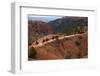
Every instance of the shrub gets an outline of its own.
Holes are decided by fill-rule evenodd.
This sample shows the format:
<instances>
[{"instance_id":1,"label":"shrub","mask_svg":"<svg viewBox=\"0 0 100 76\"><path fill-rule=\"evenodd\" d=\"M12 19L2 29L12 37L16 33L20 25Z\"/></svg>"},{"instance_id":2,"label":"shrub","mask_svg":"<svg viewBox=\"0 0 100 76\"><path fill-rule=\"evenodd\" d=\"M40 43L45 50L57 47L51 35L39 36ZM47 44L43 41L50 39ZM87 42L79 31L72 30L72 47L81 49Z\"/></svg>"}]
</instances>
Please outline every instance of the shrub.
<instances>
[{"instance_id":1,"label":"shrub","mask_svg":"<svg viewBox=\"0 0 100 76\"><path fill-rule=\"evenodd\" d=\"M82 43L78 40L74 42L76 43L75 44L78 46Z\"/></svg>"},{"instance_id":2,"label":"shrub","mask_svg":"<svg viewBox=\"0 0 100 76\"><path fill-rule=\"evenodd\" d=\"M31 58L36 59L36 55L37 53L35 49L35 48L32 47L30 50L30 53L29 58Z\"/></svg>"},{"instance_id":3,"label":"shrub","mask_svg":"<svg viewBox=\"0 0 100 76\"><path fill-rule=\"evenodd\" d=\"M64 59L71 59L71 54L68 50L67 53Z\"/></svg>"},{"instance_id":4,"label":"shrub","mask_svg":"<svg viewBox=\"0 0 100 76\"><path fill-rule=\"evenodd\" d=\"M82 58L81 53L80 51L77 55L78 58Z\"/></svg>"}]
</instances>

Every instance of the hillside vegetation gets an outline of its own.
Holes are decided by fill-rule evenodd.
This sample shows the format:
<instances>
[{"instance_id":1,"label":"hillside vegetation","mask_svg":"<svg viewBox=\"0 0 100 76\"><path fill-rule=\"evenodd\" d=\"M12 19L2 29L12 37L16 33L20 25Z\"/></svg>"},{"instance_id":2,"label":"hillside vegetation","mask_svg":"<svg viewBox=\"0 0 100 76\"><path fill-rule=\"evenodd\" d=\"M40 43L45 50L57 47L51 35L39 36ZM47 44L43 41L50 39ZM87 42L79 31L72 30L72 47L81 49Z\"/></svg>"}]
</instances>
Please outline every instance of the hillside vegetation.
<instances>
[{"instance_id":1,"label":"hillside vegetation","mask_svg":"<svg viewBox=\"0 0 100 76\"><path fill-rule=\"evenodd\" d=\"M47 22L39 21L33 21L29 20L28 23L28 59L31 60L42 60L59 59L72 59L87 58L88 56L88 31L87 33L88 29L88 17L68 17L67 16Z\"/></svg>"},{"instance_id":2,"label":"hillside vegetation","mask_svg":"<svg viewBox=\"0 0 100 76\"><path fill-rule=\"evenodd\" d=\"M34 47L30 46L29 49L29 56L30 58L29 59L43 60L52 59L68 59L83 58L87 58L88 53L88 49L87 44L88 46L87 39L87 33L83 33L83 34L76 35L72 37L65 38L60 40L59 39L54 41L50 43L48 43L42 46L38 47Z\"/></svg>"}]
</instances>

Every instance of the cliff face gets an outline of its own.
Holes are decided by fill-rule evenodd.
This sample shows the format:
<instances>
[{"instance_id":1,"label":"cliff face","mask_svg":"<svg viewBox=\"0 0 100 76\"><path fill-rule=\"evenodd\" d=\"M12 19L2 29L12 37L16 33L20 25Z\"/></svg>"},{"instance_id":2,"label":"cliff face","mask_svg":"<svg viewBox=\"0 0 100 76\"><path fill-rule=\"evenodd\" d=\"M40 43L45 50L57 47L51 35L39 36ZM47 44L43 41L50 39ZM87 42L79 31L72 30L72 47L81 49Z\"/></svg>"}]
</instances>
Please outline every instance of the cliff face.
<instances>
[{"instance_id":1,"label":"cliff face","mask_svg":"<svg viewBox=\"0 0 100 76\"><path fill-rule=\"evenodd\" d=\"M88 51L88 47L87 44L88 46L87 39L87 33L82 33L84 34L76 34L75 36L61 39L61 40L58 39L50 43L48 43L44 45L39 47L35 47L35 48L31 46L29 48L29 59L32 58L30 59L43 60L58 59L71 59L78 58L82 58L86 57L87 58Z\"/></svg>"},{"instance_id":2,"label":"cliff face","mask_svg":"<svg viewBox=\"0 0 100 76\"><path fill-rule=\"evenodd\" d=\"M28 40L29 44L30 44L36 40L46 35L54 33L53 32L53 31L51 27L50 28L50 24L49 26L48 23L40 21L29 21L28 26Z\"/></svg>"}]
</instances>

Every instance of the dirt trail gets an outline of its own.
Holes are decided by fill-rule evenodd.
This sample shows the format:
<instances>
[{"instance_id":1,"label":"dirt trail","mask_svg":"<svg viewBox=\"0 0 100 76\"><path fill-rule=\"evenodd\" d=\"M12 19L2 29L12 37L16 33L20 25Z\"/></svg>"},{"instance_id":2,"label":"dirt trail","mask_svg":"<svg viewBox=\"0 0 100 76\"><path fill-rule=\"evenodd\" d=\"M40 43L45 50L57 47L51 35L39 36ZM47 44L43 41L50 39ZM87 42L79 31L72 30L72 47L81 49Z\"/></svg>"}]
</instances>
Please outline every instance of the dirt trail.
<instances>
[{"instance_id":1,"label":"dirt trail","mask_svg":"<svg viewBox=\"0 0 100 76\"><path fill-rule=\"evenodd\" d=\"M31 47L40 47L45 45L46 44L50 43L57 40L55 39L49 39L48 41L44 42L40 42L36 45L37 44L32 44ZM81 34L73 34L75 35L63 36L58 37L59 40L61 40L65 38L68 38L80 35L83 35ZM85 34L84 32L83 34ZM41 41L42 41L42 40L41 39Z\"/></svg>"}]
</instances>

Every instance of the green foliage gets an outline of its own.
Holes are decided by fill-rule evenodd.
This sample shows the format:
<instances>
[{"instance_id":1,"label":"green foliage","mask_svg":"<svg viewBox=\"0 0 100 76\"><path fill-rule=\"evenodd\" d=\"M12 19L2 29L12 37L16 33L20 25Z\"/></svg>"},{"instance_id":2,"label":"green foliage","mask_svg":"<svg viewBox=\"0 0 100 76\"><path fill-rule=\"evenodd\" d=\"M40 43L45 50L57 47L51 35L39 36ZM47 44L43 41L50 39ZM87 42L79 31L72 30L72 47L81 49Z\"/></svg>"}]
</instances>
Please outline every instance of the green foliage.
<instances>
[{"instance_id":1,"label":"green foliage","mask_svg":"<svg viewBox=\"0 0 100 76\"><path fill-rule=\"evenodd\" d=\"M36 55L37 53L35 49L35 48L32 47L30 50L30 54L29 58L31 58L36 59Z\"/></svg>"},{"instance_id":2,"label":"green foliage","mask_svg":"<svg viewBox=\"0 0 100 76\"><path fill-rule=\"evenodd\" d=\"M67 35L75 34L78 33L78 29L75 27L68 27L70 28L66 27L68 28L64 28L62 32L63 33Z\"/></svg>"},{"instance_id":3,"label":"green foliage","mask_svg":"<svg viewBox=\"0 0 100 76\"><path fill-rule=\"evenodd\" d=\"M64 29L62 31L63 34L69 35L74 34L83 33L85 30L85 26L75 26L71 27L64 27Z\"/></svg>"}]
</instances>

